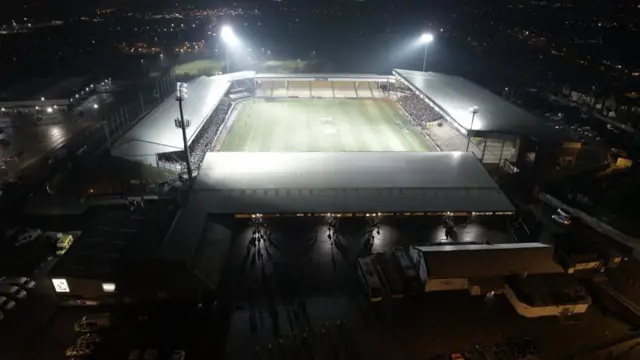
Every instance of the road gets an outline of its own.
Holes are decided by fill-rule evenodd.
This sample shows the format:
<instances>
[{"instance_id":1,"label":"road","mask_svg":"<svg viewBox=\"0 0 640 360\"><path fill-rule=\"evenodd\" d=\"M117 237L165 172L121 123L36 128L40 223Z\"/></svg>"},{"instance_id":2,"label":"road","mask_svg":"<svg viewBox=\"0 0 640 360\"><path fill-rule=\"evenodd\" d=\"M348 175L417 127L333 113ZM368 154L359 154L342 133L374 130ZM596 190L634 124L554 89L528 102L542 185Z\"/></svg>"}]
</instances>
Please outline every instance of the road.
<instances>
[{"instance_id":1,"label":"road","mask_svg":"<svg viewBox=\"0 0 640 360\"><path fill-rule=\"evenodd\" d=\"M20 127L4 129L4 135L10 142L10 146L4 146L0 145L0 159L6 159L13 156L20 155L16 160L5 160L6 170L4 176L11 176L20 172L36 161L48 152L56 150L61 147L72 137L93 124L89 122L66 122L53 125L45 125L29 127Z\"/></svg>"}]
</instances>

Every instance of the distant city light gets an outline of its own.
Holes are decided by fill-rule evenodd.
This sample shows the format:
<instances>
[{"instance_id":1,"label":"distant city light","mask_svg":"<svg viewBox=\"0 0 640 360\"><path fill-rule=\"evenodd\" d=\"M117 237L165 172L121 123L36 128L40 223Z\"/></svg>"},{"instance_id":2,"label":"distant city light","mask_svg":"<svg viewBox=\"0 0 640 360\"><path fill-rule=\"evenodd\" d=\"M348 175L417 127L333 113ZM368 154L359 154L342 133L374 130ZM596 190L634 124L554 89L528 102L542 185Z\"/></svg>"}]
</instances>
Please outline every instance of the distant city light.
<instances>
[{"instance_id":1,"label":"distant city light","mask_svg":"<svg viewBox=\"0 0 640 360\"><path fill-rule=\"evenodd\" d=\"M43 97L41 97L41 101L45 101L45 98Z\"/></svg>"},{"instance_id":2,"label":"distant city light","mask_svg":"<svg viewBox=\"0 0 640 360\"><path fill-rule=\"evenodd\" d=\"M52 113L53 112L53 108L52 107L48 107L46 111L48 112L46 113Z\"/></svg>"}]
</instances>

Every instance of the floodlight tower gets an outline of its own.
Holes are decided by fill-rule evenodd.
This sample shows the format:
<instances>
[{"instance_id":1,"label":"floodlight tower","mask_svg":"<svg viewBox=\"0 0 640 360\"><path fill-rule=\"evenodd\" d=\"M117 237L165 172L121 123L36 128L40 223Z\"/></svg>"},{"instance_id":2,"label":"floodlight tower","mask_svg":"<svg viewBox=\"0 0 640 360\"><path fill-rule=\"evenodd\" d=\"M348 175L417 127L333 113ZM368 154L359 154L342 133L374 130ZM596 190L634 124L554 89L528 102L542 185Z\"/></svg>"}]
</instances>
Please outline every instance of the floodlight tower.
<instances>
[{"instance_id":1,"label":"floodlight tower","mask_svg":"<svg viewBox=\"0 0 640 360\"><path fill-rule=\"evenodd\" d=\"M469 151L470 141L471 136L470 135L470 131L472 131L475 115L479 112L479 108L477 106L473 106L469 108L469 113L470 111L472 115L471 122L469 129L467 131L467 135L468 139L465 152L467 152Z\"/></svg>"},{"instance_id":2,"label":"floodlight tower","mask_svg":"<svg viewBox=\"0 0 640 360\"><path fill-rule=\"evenodd\" d=\"M434 36L430 33L425 33L421 35L420 40L421 42L425 44L424 52L423 67L422 71L425 72L426 68L426 63L427 49L430 43L434 40Z\"/></svg>"},{"instance_id":3,"label":"floodlight tower","mask_svg":"<svg viewBox=\"0 0 640 360\"><path fill-rule=\"evenodd\" d=\"M229 72L229 49L239 44L239 40L230 26L226 25L221 28L221 39L225 42L226 46L226 68L228 74Z\"/></svg>"},{"instance_id":4,"label":"floodlight tower","mask_svg":"<svg viewBox=\"0 0 640 360\"><path fill-rule=\"evenodd\" d=\"M189 118L185 120L183 110L183 102L187 95L187 84L182 82L177 82L177 90L176 101L178 101L179 106L179 110L180 118L175 119L175 123L176 127L180 127L182 132L184 149L184 153L186 161L189 185L193 184L192 183L192 171L189 151L186 132L186 129L190 124Z\"/></svg>"}]
</instances>

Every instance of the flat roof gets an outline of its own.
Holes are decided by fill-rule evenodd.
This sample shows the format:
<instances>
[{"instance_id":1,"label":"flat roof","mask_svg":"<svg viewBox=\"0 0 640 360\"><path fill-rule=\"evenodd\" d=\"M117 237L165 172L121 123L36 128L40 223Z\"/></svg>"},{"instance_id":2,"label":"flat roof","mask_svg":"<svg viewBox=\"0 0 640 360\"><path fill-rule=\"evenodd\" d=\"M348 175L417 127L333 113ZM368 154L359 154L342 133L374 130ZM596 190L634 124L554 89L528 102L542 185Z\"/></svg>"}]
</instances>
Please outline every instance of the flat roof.
<instances>
[{"instance_id":1,"label":"flat roof","mask_svg":"<svg viewBox=\"0 0 640 360\"><path fill-rule=\"evenodd\" d=\"M301 81L311 81L321 79L325 80L336 79L341 79L346 78L355 80L360 79L368 81L386 80L391 76L387 75L367 74L335 73L314 73L302 74L298 73L294 74L268 73L258 73L260 74L255 74L254 79L259 80L278 80L297 79Z\"/></svg>"},{"instance_id":2,"label":"flat roof","mask_svg":"<svg viewBox=\"0 0 640 360\"><path fill-rule=\"evenodd\" d=\"M160 242L164 237L178 210L176 203L169 202L147 202L144 207L131 212L128 207L122 205L97 209L98 212L63 256L59 258L48 274L52 277L63 277L109 280L114 280L125 272L129 265L134 265L144 258L153 258L158 250Z\"/></svg>"},{"instance_id":3,"label":"flat roof","mask_svg":"<svg viewBox=\"0 0 640 360\"><path fill-rule=\"evenodd\" d=\"M111 153L115 156L128 157L151 155L168 152L183 150L183 141L181 132L175 125L174 120L179 117L179 104L172 98L168 98L143 119L112 147ZM223 75L219 77L200 77L188 82L188 97L183 103L184 116L192 121L186 131L189 144L216 107L230 86L227 76Z\"/></svg>"},{"instance_id":4,"label":"flat roof","mask_svg":"<svg viewBox=\"0 0 640 360\"><path fill-rule=\"evenodd\" d=\"M514 275L561 273L565 272L554 260L554 248L540 243L516 243L514 244L475 245L418 246L412 246L416 250L422 252L427 269L427 276L432 276L436 278L479 278Z\"/></svg>"},{"instance_id":5,"label":"flat roof","mask_svg":"<svg viewBox=\"0 0 640 360\"><path fill-rule=\"evenodd\" d=\"M536 116L521 109L486 89L460 77L440 73L395 69L394 73L412 85L414 89L423 95L436 105L445 115L457 123L463 128L475 132L499 133L520 136L528 136L540 142L562 142L571 140L568 136L558 131ZM473 121L473 128L471 129L472 115L469 109L474 106L479 107Z\"/></svg>"},{"instance_id":6,"label":"flat roof","mask_svg":"<svg viewBox=\"0 0 640 360\"><path fill-rule=\"evenodd\" d=\"M343 212L348 213L375 212L443 212L450 211L505 212L514 211L514 207L500 190L479 161L471 153L451 152L344 152L324 153L318 152L292 153L211 152L206 155L190 196L204 203L201 207L211 214L264 213L286 214Z\"/></svg>"}]
</instances>

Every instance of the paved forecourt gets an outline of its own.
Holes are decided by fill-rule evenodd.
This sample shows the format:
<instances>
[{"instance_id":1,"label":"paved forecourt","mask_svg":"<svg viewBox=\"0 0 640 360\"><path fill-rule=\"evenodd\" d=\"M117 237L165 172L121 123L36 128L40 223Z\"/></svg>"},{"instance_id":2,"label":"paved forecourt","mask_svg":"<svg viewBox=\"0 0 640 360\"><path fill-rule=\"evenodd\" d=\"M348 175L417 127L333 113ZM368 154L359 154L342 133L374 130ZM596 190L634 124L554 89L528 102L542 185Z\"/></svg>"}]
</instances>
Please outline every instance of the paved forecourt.
<instances>
[{"instance_id":1,"label":"paved forecourt","mask_svg":"<svg viewBox=\"0 0 640 360\"><path fill-rule=\"evenodd\" d=\"M399 106L390 100L383 99L371 100L331 99L291 99L273 100L255 99L240 103L232 115L234 117L232 127L222 142L220 151L271 152L328 152L351 151L431 151L425 139L410 125L410 121Z\"/></svg>"}]
</instances>

